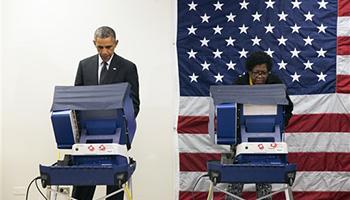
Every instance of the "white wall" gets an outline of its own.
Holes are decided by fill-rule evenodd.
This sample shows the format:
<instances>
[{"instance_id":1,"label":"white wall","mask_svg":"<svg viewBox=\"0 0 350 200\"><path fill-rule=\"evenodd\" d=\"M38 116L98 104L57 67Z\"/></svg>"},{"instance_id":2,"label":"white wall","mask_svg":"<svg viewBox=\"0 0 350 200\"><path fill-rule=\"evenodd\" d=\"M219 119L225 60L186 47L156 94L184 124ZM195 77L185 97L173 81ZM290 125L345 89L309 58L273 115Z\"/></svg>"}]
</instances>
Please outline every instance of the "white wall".
<instances>
[{"instance_id":1,"label":"white wall","mask_svg":"<svg viewBox=\"0 0 350 200\"><path fill-rule=\"evenodd\" d=\"M2 16L3 12L2 5L2 1L0 0L0 88L2 88L2 73L3 75L2 68L2 47L3 49L2 40ZM0 114L0 177L3 177L2 164L3 166L2 148L2 139L3 135L2 126L2 114ZM0 113L3 113L2 106L2 89L0 89ZM0 199L2 196L2 190L3 183L2 179L0 179Z\"/></svg>"},{"instance_id":2,"label":"white wall","mask_svg":"<svg viewBox=\"0 0 350 200\"><path fill-rule=\"evenodd\" d=\"M20 188L27 186L30 180L39 175L39 163L52 164L57 157L54 138L49 119L49 112L54 85L72 85L79 60L96 53L92 42L94 29L102 25L109 25L115 29L119 38L119 45L115 51L135 63L138 67L140 86L141 110L138 119L138 129L133 145L132 155L137 160L137 167L133 181L134 199L175 199L175 167L176 163L174 149L174 126L176 118L177 100L177 73L173 43L175 27L175 2L168 0L128 1L120 0L3 0L1 13L3 17L2 32L3 39L2 52L3 64L1 68L2 88L2 151L2 189L3 193L0 199L8 199L15 200L24 199L23 196L12 194ZM40 199L36 190L33 186L30 193L30 199Z\"/></svg>"}]
</instances>

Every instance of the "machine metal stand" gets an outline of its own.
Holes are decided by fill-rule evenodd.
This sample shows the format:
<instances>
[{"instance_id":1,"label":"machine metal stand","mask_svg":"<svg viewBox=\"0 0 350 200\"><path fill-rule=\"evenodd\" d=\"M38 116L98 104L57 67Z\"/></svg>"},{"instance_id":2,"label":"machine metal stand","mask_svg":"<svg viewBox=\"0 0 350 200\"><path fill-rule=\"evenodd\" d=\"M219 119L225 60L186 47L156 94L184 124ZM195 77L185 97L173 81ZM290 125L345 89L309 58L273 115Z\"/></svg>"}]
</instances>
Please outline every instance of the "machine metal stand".
<instances>
[{"instance_id":1,"label":"machine metal stand","mask_svg":"<svg viewBox=\"0 0 350 200\"><path fill-rule=\"evenodd\" d=\"M71 197L70 194L60 192L60 187L58 186L47 186L46 191L46 198L49 200L60 200L63 198L65 200L80 200ZM132 200L132 195L131 178L129 181L124 184L122 188L114 192L104 196L94 199L95 200L103 200L115 195L123 191L127 199L128 200ZM59 198L60 195L62 198Z\"/></svg>"},{"instance_id":2,"label":"machine metal stand","mask_svg":"<svg viewBox=\"0 0 350 200\"><path fill-rule=\"evenodd\" d=\"M65 200L75 199L70 197L69 190L62 192L63 185L85 186L108 185L115 185L122 189L102 197L95 199L99 200L105 199L118 193L124 190L128 200L132 199L131 191L128 184L131 180L132 175L136 168L136 161L129 157L128 155L136 130L136 124L131 93L131 86L127 83L121 83L117 84L113 84L93 86L56 86L51 111L51 119L58 150L68 151L62 160L60 159L52 165L39 165L40 177L43 188L48 186L47 193L47 199L54 200L62 200L61 197L65 197Z\"/></svg>"},{"instance_id":3,"label":"machine metal stand","mask_svg":"<svg viewBox=\"0 0 350 200\"><path fill-rule=\"evenodd\" d=\"M214 198L214 190L216 190L225 193L225 194L235 198L235 199L240 200L246 200L238 196L221 189L214 184L211 180L208 193L207 200L213 200ZM256 199L257 200L262 200L265 198L270 197L276 194L281 192L285 192L285 196L286 200L294 200L291 187L287 184L286 183L286 187L284 187L267 195L261 197Z\"/></svg>"},{"instance_id":4,"label":"machine metal stand","mask_svg":"<svg viewBox=\"0 0 350 200\"><path fill-rule=\"evenodd\" d=\"M287 185L278 191L269 193L270 189L260 195L265 195L256 199L261 200L281 192L285 192L285 195L288 200L293 200L291 187L295 179L296 171L296 165L287 162L288 148L284 138L285 118L285 107L288 103L286 96L285 85L274 84L272 85L227 85L210 86L210 104L208 129L210 137L213 143L217 145L231 145L230 152L223 153L220 160L207 162L207 170L211 183L209 189L207 200L213 200L214 189L222 192L229 196L239 200L245 200L236 193L234 195L231 190L226 191L217 187L217 183L238 184L246 184L250 183L261 184L282 184Z\"/></svg>"}]
</instances>

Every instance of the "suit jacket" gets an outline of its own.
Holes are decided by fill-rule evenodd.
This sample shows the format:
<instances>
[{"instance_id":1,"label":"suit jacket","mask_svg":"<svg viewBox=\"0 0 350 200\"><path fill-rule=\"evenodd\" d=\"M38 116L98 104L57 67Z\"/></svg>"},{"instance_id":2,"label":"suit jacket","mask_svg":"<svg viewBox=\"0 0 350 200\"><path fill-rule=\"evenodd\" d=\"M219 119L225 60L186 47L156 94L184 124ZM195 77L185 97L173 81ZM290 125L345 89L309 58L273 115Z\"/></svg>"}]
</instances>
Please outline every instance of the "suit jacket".
<instances>
[{"instance_id":1,"label":"suit jacket","mask_svg":"<svg viewBox=\"0 0 350 200\"><path fill-rule=\"evenodd\" d=\"M140 100L139 99L139 86L137 69L135 64L128 60L121 57L116 54L114 54L109 66L106 79L106 84L111 84L115 83L128 82L131 86L131 97L132 97L135 114L135 118L139 111ZM92 85L98 85L98 65L99 67L98 58L98 54L93 56L92 56L80 61L79 64L75 80L75 86Z\"/></svg>"},{"instance_id":2,"label":"suit jacket","mask_svg":"<svg viewBox=\"0 0 350 200\"><path fill-rule=\"evenodd\" d=\"M285 126L287 126L290 118L292 117L293 105L293 104L287 93L286 97L288 101L288 105L285 106ZM267 79L266 84L283 84L283 82L276 76L270 73ZM247 74L244 75L238 78L235 82L235 84L240 85L249 85L249 75Z\"/></svg>"}]
</instances>

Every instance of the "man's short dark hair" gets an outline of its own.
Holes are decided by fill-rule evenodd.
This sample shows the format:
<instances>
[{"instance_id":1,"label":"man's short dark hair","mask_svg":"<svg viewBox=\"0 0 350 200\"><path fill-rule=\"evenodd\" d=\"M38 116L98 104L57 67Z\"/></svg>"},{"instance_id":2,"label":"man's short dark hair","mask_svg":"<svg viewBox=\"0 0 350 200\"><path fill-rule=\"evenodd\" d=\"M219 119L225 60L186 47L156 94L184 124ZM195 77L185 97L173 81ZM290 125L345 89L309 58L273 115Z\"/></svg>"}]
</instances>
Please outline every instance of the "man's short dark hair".
<instances>
[{"instance_id":1,"label":"man's short dark hair","mask_svg":"<svg viewBox=\"0 0 350 200\"><path fill-rule=\"evenodd\" d=\"M246 65L245 66L247 71L252 71L255 66L258 65L262 64L266 64L267 66L268 71L271 71L272 67L272 58L266 53L262 51L257 51L259 52L254 52L250 55L248 57L246 61Z\"/></svg>"},{"instance_id":2,"label":"man's short dark hair","mask_svg":"<svg viewBox=\"0 0 350 200\"><path fill-rule=\"evenodd\" d=\"M107 26L103 26L96 29L94 36L94 39L99 38L104 38L113 37L111 38L116 39L116 35L114 30L111 28Z\"/></svg>"}]
</instances>

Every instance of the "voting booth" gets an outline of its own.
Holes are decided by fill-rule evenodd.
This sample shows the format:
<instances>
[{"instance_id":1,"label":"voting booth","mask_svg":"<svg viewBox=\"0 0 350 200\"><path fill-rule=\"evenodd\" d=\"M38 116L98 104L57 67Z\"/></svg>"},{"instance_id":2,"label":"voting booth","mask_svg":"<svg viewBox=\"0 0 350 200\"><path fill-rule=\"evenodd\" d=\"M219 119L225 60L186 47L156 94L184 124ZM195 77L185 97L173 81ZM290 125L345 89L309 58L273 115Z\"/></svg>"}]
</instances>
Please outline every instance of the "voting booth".
<instances>
[{"instance_id":1,"label":"voting booth","mask_svg":"<svg viewBox=\"0 0 350 200\"><path fill-rule=\"evenodd\" d=\"M296 165L288 163L287 158L288 152L287 145L284 138L284 105L288 104L284 84L268 84L264 85L232 85L210 86L210 101L209 122L208 127L211 140L215 145L229 145L231 151L222 154L221 160L217 161L209 161L207 164L208 174L213 188L218 183L240 184L251 183L278 183L287 185L284 189L289 199L293 198L290 186L293 184L296 172ZM212 192L208 195L213 195Z\"/></svg>"},{"instance_id":2,"label":"voting booth","mask_svg":"<svg viewBox=\"0 0 350 200\"><path fill-rule=\"evenodd\" d=\"M54 164L50 166L40 165L40 174L43 187L54 185L74 185L78 186L105 185L117 185L120 187L130 179L136 167L136 162L126 154L131 147L136 128L136 124L132 100L130 96L130 85L126 83L92 86L59 86L55 87L54 97L51 112L51 120L58 149L68 151L63 160L59 160Z\"/></svg>"}]
</instances>

